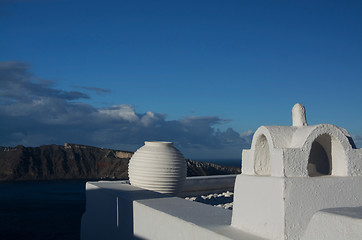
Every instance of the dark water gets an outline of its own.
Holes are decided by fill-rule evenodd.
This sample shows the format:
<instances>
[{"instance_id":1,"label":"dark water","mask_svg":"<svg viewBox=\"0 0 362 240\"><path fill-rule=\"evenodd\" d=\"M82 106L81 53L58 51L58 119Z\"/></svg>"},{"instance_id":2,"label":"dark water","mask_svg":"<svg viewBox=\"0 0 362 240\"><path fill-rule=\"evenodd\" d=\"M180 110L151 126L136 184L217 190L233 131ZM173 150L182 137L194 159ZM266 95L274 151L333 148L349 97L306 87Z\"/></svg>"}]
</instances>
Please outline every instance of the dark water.
<instances>
[{"instance_id":1,"label":"dark water","mask_svg":"<svg viewBox=\"0 0 362 240\"><path fill-rule=\"evenodd\" d=\"M49 182L28 182L0 183L0 240L17 239L29 239L34 240L57 239L80 239L80 225L81 217L85 210L85 181L51 181Z\"/></svg>"}]
</instances>

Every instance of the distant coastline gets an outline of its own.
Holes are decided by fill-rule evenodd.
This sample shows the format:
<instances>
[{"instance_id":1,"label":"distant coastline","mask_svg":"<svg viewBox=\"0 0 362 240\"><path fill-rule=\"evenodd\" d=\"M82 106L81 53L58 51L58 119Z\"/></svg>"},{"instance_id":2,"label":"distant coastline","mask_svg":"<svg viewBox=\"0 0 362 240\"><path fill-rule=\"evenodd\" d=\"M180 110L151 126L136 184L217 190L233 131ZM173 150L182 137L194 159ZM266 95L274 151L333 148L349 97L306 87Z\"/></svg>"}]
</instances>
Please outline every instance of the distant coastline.
<instances>
[{"instance_id":1,"label":"distant coastline","mask_svg":"<svg viewBox=\"0 0 362 240\"><path fill-rule=\"evenodd\" d=\"M37 147L25 147L20 145L15 147L0 147L0 181L27 181L72 180L119 180L128 179L128 163L134 152L100 148L77 144L66 143L63 145L45 145ZM204 159L201 161L194 161L187 158L187 176L194 176L220 175L231 174L236 174L240 173L240 160L234 159Z\"/></svg>"},{"instance_id":2,"label":"distant coastline","mask_svg":"<svg viewBox=\"0 0 362 240\"><path fill-rule=\"evenodd\" d=\"M241 167L241 159L210 159L204 158L206 159L195 159L195 161L202 162L206 162L211 163L222 166L235 167Z\"/></svg>"}]
</instances>

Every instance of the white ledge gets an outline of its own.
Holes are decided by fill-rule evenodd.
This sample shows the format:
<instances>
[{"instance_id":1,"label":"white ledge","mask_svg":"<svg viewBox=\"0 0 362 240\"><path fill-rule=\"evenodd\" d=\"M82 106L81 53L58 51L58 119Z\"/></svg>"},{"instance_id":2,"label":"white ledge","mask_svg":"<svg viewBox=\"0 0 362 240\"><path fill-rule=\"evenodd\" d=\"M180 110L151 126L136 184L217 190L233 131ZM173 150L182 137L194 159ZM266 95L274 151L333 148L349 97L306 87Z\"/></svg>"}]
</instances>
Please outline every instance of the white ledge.
<instances>
[{"instance_id":1,"label":"white ledge","mask_svg":"<svg viewBox=\"0 0 362 240\"><path fill-rule=\"evenodd\" d=\"M256 240L261 239L230 226L232 211L207 205L202 203L192 202L184 199L146 190L129 185L126 181L102 181L98 182L88 182L86 185L87 192L86 213L82 216L81 237L82 240L105 239L195 239L245 239Z\"/></svg>"},{"instance_id":2,"label":"white ledge","mask_svg":"<svg viewBox=\"0 0 362 240\"><path fill-rule=\"evenodd\" d=\"M350 207L346 208L338 208L326 209L319 211L315 213L310 222L303 238L303 240L321 240L342 239L357 240L361 239L362 235L362 207Z\"/></svg>"}]
</instances>

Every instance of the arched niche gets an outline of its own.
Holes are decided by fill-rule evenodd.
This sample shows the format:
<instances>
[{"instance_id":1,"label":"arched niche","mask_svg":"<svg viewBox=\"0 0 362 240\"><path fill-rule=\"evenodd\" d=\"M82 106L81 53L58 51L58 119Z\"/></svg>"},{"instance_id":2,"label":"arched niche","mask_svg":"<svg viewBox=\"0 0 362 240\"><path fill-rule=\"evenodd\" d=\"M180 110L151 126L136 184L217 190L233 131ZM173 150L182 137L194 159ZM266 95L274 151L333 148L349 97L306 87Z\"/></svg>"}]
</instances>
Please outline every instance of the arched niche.
<instances>
[{"instance_id":1,"label":"arched niche","mask_svg":"<svg viewBox=\"0 0 362 240\"><path fill-rule=\"evenodd\" d=\"M267 139L264 135L260 135L257 139L255 146L254 163L254 170L257 175L270 175L271 173L270 160L270 154L269 145Z\"/></svg>"},{"instance_id":2,"label":"arched niche","mask_svg":"<svg viewBox=\"0 0 362 240\"><path fill-rule=\"evenodd\" d=\"M315 139L312 144L307 166L308 174L311 177L327 175L344 175L346 167L345 156L345 152L341 144L337 139L332 136L328 134L323 134Z\"/></svg>"}]
</instances>

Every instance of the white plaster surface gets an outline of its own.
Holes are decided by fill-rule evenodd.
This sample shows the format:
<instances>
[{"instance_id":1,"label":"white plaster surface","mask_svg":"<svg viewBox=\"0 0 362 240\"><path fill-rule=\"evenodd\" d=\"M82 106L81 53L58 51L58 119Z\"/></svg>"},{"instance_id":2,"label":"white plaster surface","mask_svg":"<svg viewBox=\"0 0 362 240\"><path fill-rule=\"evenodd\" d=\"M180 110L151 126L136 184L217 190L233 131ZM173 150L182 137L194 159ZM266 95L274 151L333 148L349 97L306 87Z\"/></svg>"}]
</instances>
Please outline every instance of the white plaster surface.
<instances>
[{"instance_id":1,"label":"white plaster surface","mask_svg":"<svg viewBox=\"0 0 362 240\"><path fill-rule=\"evenodd\" d=\"M299 127L306 126L307 126L306 113L305 107L301 104L298 103L293 106L292 113L293 126Z\"/></svg>"},{"instance_id":2,"label":"white plaster surface","mask_svg":"<svg viewBox=\"0 0 362 240\"><path fill-rule=\"evenodd\" d=\"M304 106L297 104L292 109L293 121L293 126L260 126L254 135L250 150L243 150L242 174L237 176L234 191L234 201L232 221L232 226L251 233L270 239L300 239L312 218L315 212L328 208L353 207L362 206L362 149L356 149L352 139L346 129L329 124L307 125Z\"/></svg>"},{"instance_id":3,"label":"white plaster surface","mask_svg":"<svg viewBox=\"0 0 362 240\"><path fill-rule=\"evenodd\" d=\"M354 208L344 208L326 209L318 212L314 214L302 239L305 240L339 240L343 239L354 240L358 240L362 239L362 207L356 207Z\"/></svg>"},{"instance_id":4,"label":"white plaster surface","mask_svg":"<svg viewBox=\"0 0 362 240\"><path fill-rule=\"evenodd\" d=\"M232 222L233 226L260 236L271 239L299 239L305 230L314 213L322 209L348 206L353 207L362 206L362 177L335 177L329 176L314 178L309 177L303 178L289 178L258 176L252 176L238 175L236 182L236 190L234 194L234 202Z\"/></svg>"},{"instance_id":5,"label":"white plaster surface","mask_svg":"<svg viewBox=\"0 0 362 240\"><path fill-rule=\"evenodd\" d=\"M82 216L81 227L81 240L88 240L111 239L137 239L133 237L133 201L140 199L160 198L169 197L166 195L138 188L125 183L125 181L101 181L99 182L87 182L86 187L86 213Z\"/></svg>"},{"instance_id":6,"label":"white plaster surface","mask_svg":"<svg viewBox=\"0 0 362 240\"><path fill-rule=\"evenodd\" d=\"M165 239L174 231L183 233L190 237L189 239L203 239L199 236L206 236L212 239L261 239L258 237L254 237L250 234L241 232L240 230L230 227L231 215L231 211L228 210L190 201L183 199L139 188L128 184L128 181L102 181L98 182L88 182L86 185L86 211L82 218L81 229L81 240L110 239L152 239L151 236L156 236ZM226 185L220 183L225 179L228 186L235 176L209 176L207 177L193 177L187 178L186 182L196 183L201 182L205 187L208 178L211 185L215 182L219 182L219 188ZM164 222L165 232L159 233L156 229L163 227L158 225ZM181 234L178 238L168 238L171 239L184 239ZM140 232L135 235L135 229ZM186 232L188 228L191 232ZM189 219L192 223L188 223Z\"/></svg>"},{"instance_id":7,"label":"white plaster surface","mask_svg":"<svg viewBox=\"0 0 362 240\"><path fill-rule=\"evenodd\" d=\"M234 202L232 218L232 226L253 234L270 239L281 239L284 234L284 210L283 195L284 185L283 179L279 178L273 178L271 182L271 177L263 176L247 176L239 175L236 180L236 186L234 194Z\"/></svg>"},{"instance_id":8,"label":"white plaster surface","mask_svg":"<svg viewBox=\"0 0 362 240\"><path fill-rule=\"evenodd\" d=\"M330 142L318 140L328 152L332 167L331 175L340 176L362 176L362 149L356 149L350 144L351 137L345 129L329 124L320 124L300 128L280 126L262 126L255 132L250 150L243 150L242 173L250 175L264 175L292 177L301 176L308 176L308 162L313 142L314 142L324 135L330 137ZM260 139L266 139L266 143L260 145ZM256 169L255 166L263 166L265 169L261 171L260 167ZM329 149L328 144L331 146ZM267 149L270 151L265 151Z\"/></svg>"},{"instance_id":9,"label":"white plaster surface","mask_svg":"<svg viewBox=\"0 0 362 240\"><path fill-rule=\"evenodd\" d=\"M362 198L358 195L348 194L360 188L361 184L350 184L354 177L321 177L325 182L330 182L330 186L317 183L316 178L285 178L264 176L245 176L239 175L241 182L245 184L245 191L241 192L235 197L235 201L241 201L247 204L245 209L234 210L232 222L238 213L239 219L258 223L261 218L262 222L255 233L249 228L238 228L230 224L231 220L231 211L185 200L131 186L125 181L108 182L106 181L87 183L87 199L86 212L82 219L81 240L96 239L193 239L285 239L276 237L264 237L260 234L269 224L278 229L278 219L279 214L294 218L295 222L290 226L286 225L293 233L298 228L306 228L298 222L309 222L302 219L306 217L310 218L315 217L314 207L323 208L329 202L336 203L341 196L349 201L357 202ZM352 233L345 235L341 232L338 236L349 236L354 232L358 233L355 226L359 224L354 215L353 210L349 210L349 216L344 209L344 214L351 218L343 226L344 230ZM285 186L280 189L283 195L274 198L270 198L281 183ZM310 179L311 183L307 181L308 189L300 186L305 179ZM335 216L327 215L322 222L327 223ZM322 202L315 202L314 197L320 194ZM330 180L334 178L339 178L341 182L334 187L335 181ZM292 235L287 235L286 239L301 239ZM305 205L309 207L305 213L301 207ZM307 230L312 234L317 228L312 228ZM320 229L327 231L332 224ZM272 232L278 233L277 229L268 229ZM297 203L286 206L289 201ZM321 186L329 187L321 191ZM253 181L249 181L243 177L251 178ZM283 201L283 206L278 206ZM290 196L284 194L290 192ZM264 220L269 219L271 223ZM283 192L284 188L288 189Z\"/></svg>"},{"instance_id":10,"label":"white plaster surface","mask_svg":"<svg viewBox=\"0 0 362 240\"><path fill-rule=\"evenodd\" d=\"M178 198L164 198L166 199L142 200L134 203L135 214L134 223L136 236L140 238L159 240L180 239L205 239L212 240L235 239L256 240L261 238L241 231L230 226L231 211L220 208L216 208L211 206Z\"/></svg>"}]
</instances>

